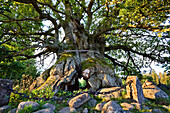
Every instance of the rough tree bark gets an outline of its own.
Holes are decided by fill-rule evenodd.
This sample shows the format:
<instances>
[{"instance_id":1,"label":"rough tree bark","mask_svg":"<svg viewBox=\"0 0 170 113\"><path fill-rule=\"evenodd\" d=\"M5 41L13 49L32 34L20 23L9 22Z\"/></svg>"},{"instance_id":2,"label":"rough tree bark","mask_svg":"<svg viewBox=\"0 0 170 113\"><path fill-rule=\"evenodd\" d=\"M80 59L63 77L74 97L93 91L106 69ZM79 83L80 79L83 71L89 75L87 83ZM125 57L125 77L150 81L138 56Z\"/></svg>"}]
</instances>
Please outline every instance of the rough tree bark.
<instances>
[{"instance_id":1,"label":"rough tree bark","mask_svg":"<svg viewBox=\"0 0 170 113\"><path fill-rule=\"evenodd\" d=\"M82 77L86 80L87 86L85 87L89 88L94 91L102 87L121 86L122 84L120 79L116 76L115 75L113 70L106 63L104 57L104 49L105 45L104 38L100 37L96 38L92 38L92 37L87 35L85 30L83 29L84 27L80 25L79 25L76 21L72 20L70 22L66 23L65 22L64 28L66 40L66 42L68 46L68 50L61 54L59 59L48 71L44 72L41 76L37 78L37 82L32 85L33 88L37 83L39 85L38 90L50 86L53 88L53 91L58 92L58 90L75 90L79 89L79 86L78 79ZM41 81L46 81L44 82L39 82ZM47 78L48 79L43 79L43 78Z\"/></svg>"}]
</instances>

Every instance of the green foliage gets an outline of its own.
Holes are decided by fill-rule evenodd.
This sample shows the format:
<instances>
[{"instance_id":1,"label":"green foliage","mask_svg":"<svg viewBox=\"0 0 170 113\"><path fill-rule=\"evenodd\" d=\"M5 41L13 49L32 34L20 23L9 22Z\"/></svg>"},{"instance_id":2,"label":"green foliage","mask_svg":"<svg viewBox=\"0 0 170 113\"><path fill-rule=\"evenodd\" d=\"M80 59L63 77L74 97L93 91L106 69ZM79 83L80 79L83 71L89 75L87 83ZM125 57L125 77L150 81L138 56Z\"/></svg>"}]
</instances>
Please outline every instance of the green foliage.
<instances>
[{"instance_id":1,"label":"green foliage","mask_svg":"<svg viewBox=\"0 0 170 113\"><path fill-rule=\"evenodd\" d=\"M10 98L9 105L13 106L11 107L13 108L17 108L18 104L23 101L27 101L29 99L22 97L18 94L11 93ZM14 88L14 89L18 91L19 93L23 93L29 95L30 93L28 89L21 89L19 86L19 85Z\"/></svg>"},{"instance_id":2,"label":"green foliage","mask_svg":"<svg viewBox=\"0 0 170 113\"><path fill-rule=\"evenodd\" d=\"M143 82L147 79L154 82L157 86L158 85L160 81L161 84L170 85L169 80L170 82L170 78L169 75L165 72L162 74L160 71L159 75L156 74L154 70L153 70L151 74L147 74L143 75L142 83L145 83Z\"/></svg>"},{"instance_id":3,"label":"green foliage","mask_svg":"<svg viewBox=\"0 0 170 113\"><path fill-rule=\"evenodd\" d=\"M35 65L35 60L32 59L25 61L17 61L13 60L12 62L5 61L7 62L1 61L0 66L0 78L9 79L10 79L14 80L14 84L16 79L16 81L21 81L22 76L23 74L27 75L31 75L31 76L33 79L37 77L39 74L39 73L36 68Z\"/></svg>"},{"instance_id":4,"label":"green foliage","mask_svg":"<svg viewBox=\"0 0 170 113\"><path fill-rule=\"evenodd\" d=\"M167 66L169 58L161 54L169 54L169 41L165 41L168 36L169 38L169 27L161 25L168 17L169 6L166 4L170 3L166 0L154 0L150 1L146 0L113 0L115 1L107 0L95 0L91 1L81 0L77 1L71 0L56 0L58 1L44 0L34 1L34 3L24 3L27 1L4 0L0 0L0 16L1 14L0 23L0 46L10 47L9 51L4 51L8 54L15 57L19 56L23 59L27 59L31 56L35 57L33 52L38 48L42 50L44 55L46 56L52 52L57 54L58 59L65 50L80 49L89 49L94 50L98 49L103 51L103 53L108 54L113 58L109 63L113 65L116 72L125 71L126 75L139 73L139 69L150 64L149 60L159 62ZM64 29L65 38L63 40L59 40ZM86 42L89 47L83 47ZM103 47L98 47L102 43L103 43ZM75 27L73 31L70 26ZM74 36L76 39L72 40Z\"/></svg>"},{"instance_id":5,"label":"green foliage","mask_svg":"<svg viewBox=\"0 0 170 113\"><path fill-rule=\"evenodd\" d=\"M148 74L146 75L145 73L142 77L141 84L143 84L146 80L153 81L153 78Z\"/></svg>"},{"instance_id":6,"label":"green foliage","mask_svg":"<svg viewBox=\"0 0 170 113\"><path fill-rule=\"evenodd\" d=\"M79 93L89 91L89 89L85 88L87 89L83 89L75 90L72 92L76 94Z\"/></svg>"},{"instance_id":7,"label":"green foliage","mask_svg":"<svg viewBox=\"0 0 170 113\"><path fill-rule=\"evenodd\" d=\"M83 76L80 80L79 78L79 87L85 88L84 87L86 86L86 82L83 78Z\"/></svg>"},{"instance_id":8,"label":"green foliage","mask_svg":"<svg viewBox=\"0 0 170 113\"><path fill-rule=\"evenodd\" d=\"M34 110L32 106L30 105L25 107L24 108L24 109L18 111L18 113L32 113Z\"/></svg>"},{"instance_id":9,"label":"green foliage","mask_svg":"<svg viewBox=\"0 0 170 113\"><path fill-rule=\"evenodd\" d=\"M126 79L122 78L124 79L121 79L122 83L122 85L126 85Z\"/></svg>"},{"instance_id":10,"label":"green foliage","mask_svg":"<svg viewBox=\"0 0 170 113\"><path fill-rule=\"evenodd\" d=\"M46 88L42 90L33 90L31 93L28 88L24 88L22 89L18 84L14 89L18 91L19 93L23 93L27 95L31 98L33 97L44 98L52 98L54 96L54 92L51 91L53 90L49 87ZM28 100L32 101L36 101L34 100L23 97L21 97L21 96L17 94L11 93L10 98L9 106L10 104L13 108L17 107L20 102L24 101L28 101ZM43 103L43 100L38 100L37 102L40 101L38 102Z\"/></svg>"},{"instance_id":11,"label":"green foliage","mask_svg":"<svg viewBox=\"0 0 170 113\"><path fill-rule=\"evenodd\" d=\"M154 70L153 70L151 74L152 79L153 77L153 81L157 86L159 84L159 80L158 76Z\"/></svg>"},{"instance_id":12,"label":"green foliage","mask_svg":"<svg viewBox=\"0 0 170 113\"><path fill-rule=\"evenodd\" d=\"M30 93L30 98L33 97L46 98L52 98L54 96L54 92L52 92L52 88L50 87L46 87L42 90L33 90L31 94Z\"/></svg>"},{"instance_id":13,"label":"green foliage","mask_svg":"<svg viewBox=\"0 0 170 113\"><path fill-rule=\"evenodd\" d=\"M152 100L145 102L145 105L149 107L151 109L160 109L162 112L167 113L169 112L168 109L164 108L162 105L162 103L166 102L166 104L167 102L169 106L169 100L170 102L169 98L168 100L164 99L155 99L157 100Z\"/></svg>"},{"instance_id":14,"label":"green foliage","mask_svg":"<svg viewBox=\"0 0 170 113\"><path fill-rule=\"evenodd\" d=\"M127 93L126 91L122 91L121 94L124 98Z\"/></svg>"},{"instance_id":15,"label":"green foliage","mask_svg":"<svg viewBox=\"0 0 170 113\"><path fill-rule=\"evenodd\" d=\"M88 58L88 59L84 61L81 63L82 67L82 70L84 70L91 67L94 67L99 64L100 65L103 67L107 66L111 68L112 70L113 68L113 66L109 63L106 61L102 59L92 58Z\"/></svg>"},{"instance_id":16,"label":"green foliage","mask_svg":"<svg viewBox=\"0 0 170 113\"><path fill-rule=\"evenodd\" d=\"M19 81L21 81L21 79L23 74L30 75L34 78L36 78L39 74L39 73L36 68L35 63L36 65L36 61L33 59L25 60L23 61L19 60L23 58L21 57L6 57L8 56L12 56L10 55L14 53L12 51L17 51L18 47L19 45L20 47L20 45L14 42L10 42L6 44L1 44L0 42L0 78L9 79L10 79L14 80L14 84ZM30 50L29 53L29 54L33 54L34 50ZM11 51L12 52L5 52L7 51Z\"/></svg>"},{"instance_id":17,"label":"green foliage","mask_svg":"<svg viewBox=\"0 0 170 113\"><path fill-rule=\"evenodd\" d=\"M67 95L72 95L72 92L68 91L64 91L60 90L55 94L57 97L69 96Z\"/></svg>"}]
</instances>

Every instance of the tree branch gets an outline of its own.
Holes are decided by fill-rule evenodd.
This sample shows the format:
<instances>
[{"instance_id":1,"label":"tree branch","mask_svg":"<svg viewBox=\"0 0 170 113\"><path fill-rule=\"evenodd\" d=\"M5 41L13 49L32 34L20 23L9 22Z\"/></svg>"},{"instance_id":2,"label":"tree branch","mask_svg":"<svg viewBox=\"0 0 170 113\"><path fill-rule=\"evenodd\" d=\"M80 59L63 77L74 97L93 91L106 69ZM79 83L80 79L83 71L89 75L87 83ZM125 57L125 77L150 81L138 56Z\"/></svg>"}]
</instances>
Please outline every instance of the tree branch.
<instances>
[{"instance_id":1,"label":"tree branch","mask_svg":"<svg viewBox=\"0 0 170 113\"><path fill-rule=\"evenodd\" d=\"M158 60L155 56L154 58L152 54L150 54L142 53L134 50L126 46L122 45L116 45L118 46L113 46L105 47L105 51L116 50L121 49L125 51L129 51L133 53L135 53L144 57L150 58L152 60L159 61L157 62L163 63L166 61L159 59Z\"/></svg>"},{"instance_id":2,"label":"tree branch","mask_svg":"<svg viewBox=\"0 0 170 113\"><path fill-rule=\"evenodd\" d=\"M105 57L112 61L115 66L118 65L116 66L120 66L124 68L123 70L126 70L129 74L129 72L128 68L124 65L122 64L124 63L119 62L115 59L106 54L104 54Z\"/></svg>"},{"instance_id":3,"label":"tree branch","mask_svg":"<svg viewBox=\"0 0 170 113\"><path fill-rule=\"evenodd\" d=\"M86 13L88 13L85 6L84 6L77 0L75 0L83 9Z\"/></svg>"},{"instance_id":4,"label":"tree branch","mask_svg":"<svg viewBox=\"0 0 170 113\"><path fill-rule=\"evenodd\" d=\"M10 22L14 22L25 21L29 20L32 21L37 21L41 19L37 18L30 18L20 19L16 20L18 19L12 19L12 18L9 20L0 20L0 22L6 23Z\"/></svg>"},{"instance_id":5,"label":"tree branch","mask_svg":"<svg viewBox=\"0 0 170 113\"><path fill-rule=\"evenodd\" d=\"M89 31L92 21L92 14L91 10L94 3L94 0L90 0L90 2L87 9L88 20L87 25L87 31Z\"/></svg>"},{"instance_id":6,"label":"tree branch","mask_svg":"<svg viewBox=\"0 0 170 113\"><path fill-rule=\"evenodd\" d=\"M33 58L39 57L44 54L48 52L49 52L48 49L45 50L35 55L20 54L14 56L16 57L19 56L27 57L25 58L19 59L21 60L25 60Z\"/></svg>"},{"instance_id":7,"label":"tree branch","mask_svg":"<svg viewBox=\"0 0 170 113\"><path fill-rule=\"evenodd\" d=\"M141 25L130 25L128 26L119 26L110 28L102 29L104 30L97 32L95 35L94 33L92 37L94 37L92 38L98 37L103 34L108 32L109 31L110 31L123 28L126 29L134 29L132 28L144 29L152 31L160 30L159 31L163 29L163 26L156 27Z\"/></svg>"},{"instance_id":8,"label":"tree branch","mask_svg":"<svg viewBox=\"0 0 170 113\"><path fill-rule=\"evenodd\" d=\"M134 60L130 54L130 51L128 51L128 53L129 57L134 65L138 70L140 73L140 70L138 66L136 65Z\"/></svg>"},{"instance_id":9,"label":"tree branch","mask_svg":"<svg viewBox=\"0 0 170 113\"><path fill-rule=\"evenodd\" d=\"M48 36L46 35L53 36L54 36L54 34L46 32L41 32L43 33L3 33L3 35L20 35L24 36L33 35L41 35L39 36L44 35Z\"/></svg>"},{"instance_id":10,"label":"tree branch","mask_svg":"<svg viewBox=\"0 0 170 113\"><path fill-rule=\"evenodd\" d=\"M14 1L26 4L31 4L31 1L29 0L14 0Z\"/></svg>"}]
</instances>

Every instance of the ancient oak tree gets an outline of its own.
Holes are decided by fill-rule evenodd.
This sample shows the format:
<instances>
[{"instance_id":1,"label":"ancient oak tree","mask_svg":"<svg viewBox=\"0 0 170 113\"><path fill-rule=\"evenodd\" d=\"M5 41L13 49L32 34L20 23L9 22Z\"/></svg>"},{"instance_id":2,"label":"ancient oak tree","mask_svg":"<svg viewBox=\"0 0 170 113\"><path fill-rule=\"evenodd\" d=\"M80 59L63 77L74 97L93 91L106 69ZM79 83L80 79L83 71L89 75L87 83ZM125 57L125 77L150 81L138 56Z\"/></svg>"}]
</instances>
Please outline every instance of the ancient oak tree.
<instances>
[{"instance_id":1,"label":"ancient oak tree","mask_svg":"<svg viewBox=\"0 0 170 113\"><path fill-rule=\"evenodd\" d=\"M35 82L32 87L42 86L39 89L51 84L56 92L60 89L70 90L70 86L73 88L77 88L78 78L84 77L87 82L87 86L93 90L100 88L98 87L115 86L121 86L121 80L115 75L114 71L124 71L127 75L130 74L140 72L140 68L149 65L153 61L164 64L168 64L169 58L165 55L169 54L169 44L168 40L169 34L169 26L164 24L168 17L170 7L167 0L1 0L0 5L1 5L0 12L0 38L1 36L0 44L1 50L9 54L3 56L3 58L17 57L22 60L24 60L39 57L44 58L48 57L51 53L56 54L56 64L42 74ZM32 55L32 51L38 50L41 51ZM3 47L10 47L11 49L7 51ZM64 33L64 37L60 35Z\"/></svg>"}]
</instances>

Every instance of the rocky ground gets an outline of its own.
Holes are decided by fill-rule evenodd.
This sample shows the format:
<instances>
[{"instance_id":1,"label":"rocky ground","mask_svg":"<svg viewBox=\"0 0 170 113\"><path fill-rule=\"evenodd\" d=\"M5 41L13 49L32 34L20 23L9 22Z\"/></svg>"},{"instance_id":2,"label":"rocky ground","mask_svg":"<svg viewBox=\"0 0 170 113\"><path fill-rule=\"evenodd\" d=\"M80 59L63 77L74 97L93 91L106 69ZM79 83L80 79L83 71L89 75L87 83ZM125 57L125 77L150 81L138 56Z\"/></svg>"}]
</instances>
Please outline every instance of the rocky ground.
<instances>
[{"instance_id":1,"label":"rocky ground","mask_svg":"<svg viewBox=\"0 0 170 113\"><path fill-rule=\"evenodd\" d=\"M78 113L137 113L141 112L150 113L166 113L170 112L169 97L163 90L159 88L151 82L147 81L142 85L141 84L137 77L131 76L126 80L126 88L119 87L115 87L103 88L97 91L96 94L90 94L86 93L80 94L69 99L65 99L61 101L35 101L31 100L27 101L24 101L18 104L17 108L12 108L12 105L7 105L6 100L4 105L3 103L4 98L1 92L0 98L1 99L0 105L1 105L0 109L0 113L69 113L73 112ZM3 94L8 94L2 89L0 90L4 93ZM8 80L9 84L5 83L6 85L10 85L10 83ZM55 98L59 98L57 97L55 96ZM1 84L3 83L2 81Z\"/></svg>"}]
</instances>

